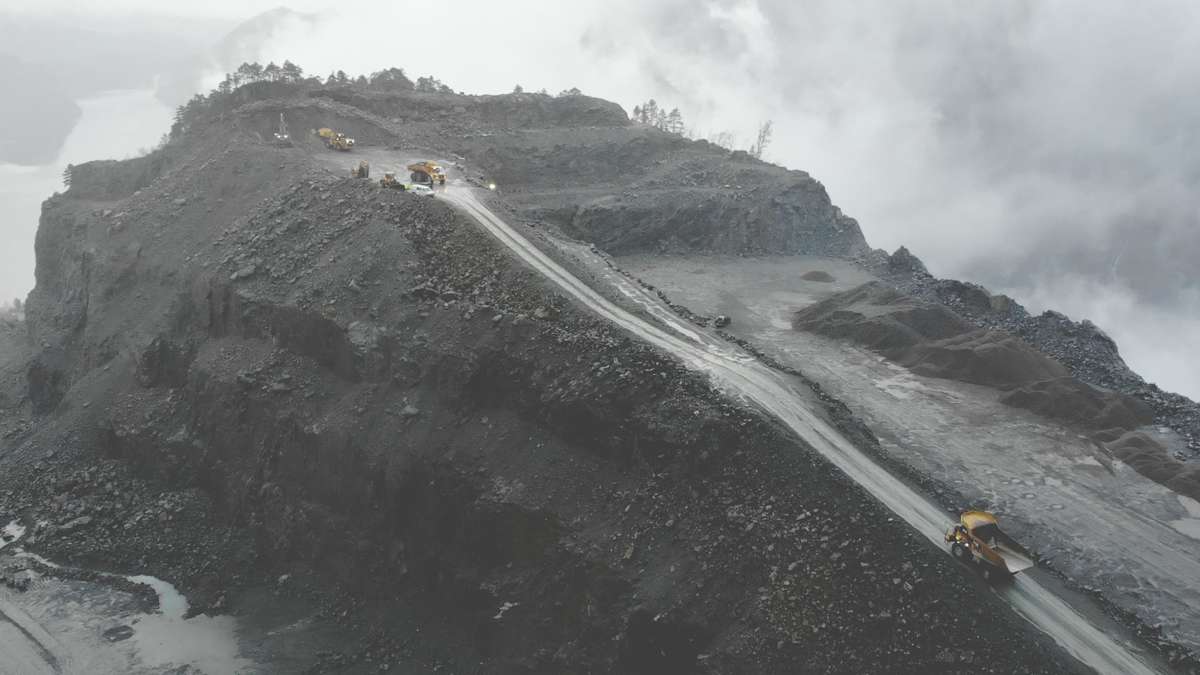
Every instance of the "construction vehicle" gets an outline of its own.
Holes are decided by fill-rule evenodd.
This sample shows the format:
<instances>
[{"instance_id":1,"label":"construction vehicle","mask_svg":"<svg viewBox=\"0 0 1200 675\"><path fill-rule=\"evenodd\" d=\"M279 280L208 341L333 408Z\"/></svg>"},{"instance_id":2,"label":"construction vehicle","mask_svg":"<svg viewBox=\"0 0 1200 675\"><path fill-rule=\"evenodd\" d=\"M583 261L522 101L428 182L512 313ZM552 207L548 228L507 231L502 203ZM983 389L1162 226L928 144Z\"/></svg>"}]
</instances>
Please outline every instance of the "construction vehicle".
<instances>
[{"instance_id":1,"label":"construction vehicle","mask_svg":"<svg viewBox=\"0 0 1200 675\"><path fill-rule=\"evenodd\" d=\"M396 179L394 172L385 172L380 181L380 186L384 188L397 189L402 191L407 189L406 185Z\"/></svg>"},{"instance_id":2,"label":"construction vehicle","mask_svg":"<svg viewBox=\"0 0 1200 675\"><path fill-rule=\"evenodd\" d=\"M355 145L355 140L346 136L344 132L338 132L326 127L317 130L316 135L322 139L328 148L341 151L349 151Z\"/></svg>"},{"instance_id":3,"label":"construction vehicle","mask_svg":"<svg viewBox=\"0 0 1200 675\"><path fill-rule=\"evenodd\" d=\"M370 170L369 162L363 160L359 162L358 167L352 167L350 171L351 173L351 177L364 179L369 178Z\"/></svg>"},{"instance_id":4,"label":"construction vehicle","mask_svg":"<svg viewBox=\"0 0 1200 675\"><path fill-rule=\"evenodd\" d=\"M411 173L411 179L413 183L422 184L432 187L435 184L445 185L446 181L446 175L444 169L436 163L431 161L423 161L409 165L407 168Z\"/></svg>"},{"instance_id":5,"label":"construction vehicle","mask_svg":"<svg viewBox=\"0 0 1200 675\"><path fill-rule=\"evenodd\" d=\"M945 534L945 541L950 544L951 553L957 560L977 566L984 578L989 581L997 581L1008 578L1020 572L1033 567L1034 563L1027 551L999 529L996 516L985 511L966 511L960 515L960 521Z\"/></svg>"},{"instance_id":6,"label":"construction vehicle","mask_svg":"<svg viewBox=\"0 0 1200 675\"><path fill-rule=\"evenodd\" d=\"M385 172L380 181L380 187L385 188L396 189L417 196L437 196L431 185L418 183L404 183L396 179L394 172Z\"/></svg>"},{"instance_id":7,"label":"construction vehicle","mask_svg":"<svg viewBox=\"0 0 1200 675\"><path fill-rule=\"evenodd\" d=\"M274 140L276 145L281 146L290 146L292 145L283 113L280 113L279 120L279 125L277 130L274 134Z\"/></svg>"}]
</instances>

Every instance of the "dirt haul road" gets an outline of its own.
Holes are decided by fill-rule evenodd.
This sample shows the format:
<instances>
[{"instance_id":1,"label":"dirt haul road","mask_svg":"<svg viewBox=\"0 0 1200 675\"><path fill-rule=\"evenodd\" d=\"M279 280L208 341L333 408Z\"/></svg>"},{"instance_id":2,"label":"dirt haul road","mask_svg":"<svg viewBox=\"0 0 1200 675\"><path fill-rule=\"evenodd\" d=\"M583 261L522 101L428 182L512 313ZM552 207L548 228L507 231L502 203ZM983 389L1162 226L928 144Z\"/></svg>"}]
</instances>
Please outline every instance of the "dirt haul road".
<instances>
[{"instance_id":1,"label":"dirt haul road","mask_svg":"<svg viewBox=\"0 0 1200 675\"><path fill-rule=\"evenodd\" d=\"M680 334L675 335L617 306L566 270L475 199L471 189L455 185L440 196L463 210L529 265L597 314L661 349L678 356L687 366L710 374L714 383L731 395L772 414L905 521L922 533L936 546L944 546L942 536L952 522L943 511L870 459L804 404L804 399L783 376L715 338L691 329L661 308L645 301L642 305ZM1103 673L1145 674L1159 672L1091 623L1062 600L1030 578L1018 575L1012 584L995 590L1017 611L1081 661ZM621 290L634 301L642 295L631 286Z\"/></svg>"}]
</instances>

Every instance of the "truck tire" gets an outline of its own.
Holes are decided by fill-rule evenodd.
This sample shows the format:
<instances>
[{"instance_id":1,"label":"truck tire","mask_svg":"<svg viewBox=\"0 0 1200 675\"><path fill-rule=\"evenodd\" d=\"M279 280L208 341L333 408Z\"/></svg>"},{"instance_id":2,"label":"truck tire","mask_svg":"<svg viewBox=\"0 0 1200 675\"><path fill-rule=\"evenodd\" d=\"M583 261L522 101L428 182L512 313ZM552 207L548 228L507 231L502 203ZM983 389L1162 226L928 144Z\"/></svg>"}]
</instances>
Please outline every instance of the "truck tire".
<instances>
[{"instance_id":1,"label":"truck tire","mask_svg":"<svg viewBox=\"0 0 1200 675\"><path fill-rule=\"evenodd\" d=\"M964 562L970 562L970 556L969 552L962 544L955 542L951 547L952 556L958 560Z\"/></svg>"}]
</instances>

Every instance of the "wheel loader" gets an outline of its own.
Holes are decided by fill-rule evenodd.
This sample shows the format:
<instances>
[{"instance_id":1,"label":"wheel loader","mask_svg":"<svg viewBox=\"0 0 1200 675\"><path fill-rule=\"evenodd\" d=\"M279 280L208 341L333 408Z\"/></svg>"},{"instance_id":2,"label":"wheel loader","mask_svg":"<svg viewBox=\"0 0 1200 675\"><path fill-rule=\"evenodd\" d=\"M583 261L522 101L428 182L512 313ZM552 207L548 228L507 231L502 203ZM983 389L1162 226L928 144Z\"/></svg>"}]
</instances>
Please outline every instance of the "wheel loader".
<instances>
[{"instance_id":1,"label":"wheel loader","mask_svg":"<svg viewBox=\"0 0 1200 675\"><path fill-rule=\"evenodd\" d=\"M411 179L413 183L422 184L432 187L435 184L445 185L446 181L446 175L444 169L436 163L431 161L423 161L409 165L407 168L411 173Z\"/></svg>"},{"instance_id":2,"label":"wheel loader","mask_svg":"<svg viewBox=\"0 0 1200 675\"><path fill-rule=\"evenodd\" d=\"M986 581L1000 581L1033 567L1034 563L1027 551L999 529L997 519L993 514L982 511L967 511L961 514L959 523L953 526L945 535L945 541L949 544L952 555L962 562L972 564L978 568Z\"/></svg>"},{"instance_id":3,"label":"wheel loader","mask_svg":"<svg viewBox=\"0 0 1200 675\"><path fill-rule=\"evenodd\" d=\"M350 177L364 179L369 178L370 170L369 162L363 160L359 162L358 167L352 167L350 171L352 176Z\"/></svg>"},{"instance_id":4,"label":"wheel loader","mask_svg":"<svg viewBox=\"0 0 1200 675\"><path fill-rule=\"evenodd\" d=\"M403 183L397 180L394 173L389 171L384 173L384 174L380 181L380 186L384 188L397 189L403 191L407 189L407 186Z\"/></svg>"},{"instance_id":5,"label":"wheel loader","mask_svg":"<svg viewBox=\"0 0 1200 675\"><path fill-rule=\"evenodd\" d=\"M328 148L341 151L350 151L355 144L355 139L347 137L345 133L336 131L327 127L316 130L316 135L322 139Z\"/></svg>"}]
</instances>

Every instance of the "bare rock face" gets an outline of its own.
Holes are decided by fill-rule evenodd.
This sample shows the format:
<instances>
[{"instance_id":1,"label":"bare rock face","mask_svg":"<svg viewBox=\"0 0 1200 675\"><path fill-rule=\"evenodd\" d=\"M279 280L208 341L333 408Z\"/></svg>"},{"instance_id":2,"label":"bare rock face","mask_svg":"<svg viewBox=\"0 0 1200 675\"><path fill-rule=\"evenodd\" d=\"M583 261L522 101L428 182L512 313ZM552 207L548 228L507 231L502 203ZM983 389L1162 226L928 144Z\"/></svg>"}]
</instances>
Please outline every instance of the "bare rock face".
<instances>
[{"instance_id":1,"label":"bare rock face","mask_svg":"<svg viewBox=\"0 0 1200 675\"><path fill-rule=\"evenodd\" d=\"M28 418L31 411L29 392L26 375L29 367L32 354L25 323L15 312L8 314L0 311L0 440L16 436L29 426Z\"/></svg>"},{"instance_id":2,"label":"bare rock face","mask_svg":"<svg viewBox=\"0 0 1200 675\"><path fill-rule=\"evenodd\" d=\"M787 170L705 142L693 142L643 125L568 131L556 128L532 129L519 135L505 134L463 140L463 153L497 181L507 197L526 217L551 223L569 235L591 242L613 254L644 252L801 253L854 257L869 251L858 223L833 205L823 185L804 172Z\"/></svg>"},{"instance_id":3,"label":"bare rock face","mask_svg":"<svg viewBox=\"0 0 1200 675\"><path fill-rule=\"evenodd\" d=\"M911 253L907 247L901 246L892 254L887 258L887 269L894 274L914 276L928 276L929 274L927 269L923 262L917 257Z\"/></svg>"}]
</instances>

